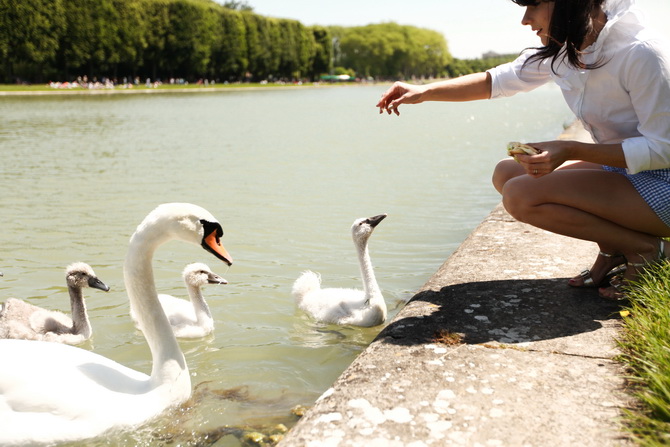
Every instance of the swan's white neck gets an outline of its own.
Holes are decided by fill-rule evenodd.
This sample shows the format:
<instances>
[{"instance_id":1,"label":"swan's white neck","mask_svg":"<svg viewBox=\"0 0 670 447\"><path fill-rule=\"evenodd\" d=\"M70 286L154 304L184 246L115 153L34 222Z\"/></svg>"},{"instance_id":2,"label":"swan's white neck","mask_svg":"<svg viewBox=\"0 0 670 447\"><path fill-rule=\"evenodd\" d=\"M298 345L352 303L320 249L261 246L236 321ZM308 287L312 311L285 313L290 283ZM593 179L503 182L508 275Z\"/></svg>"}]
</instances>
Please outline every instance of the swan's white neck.
<instances>
[{"instance_id":1,"label":"swan's white neck","mask_svg":"<svg viewBox=\"0 0 670 447\"><path fill-rule=\"evenodd\" d=\"M212 322L212 317L211 312L205 300L200 287L188 283L186 284L188 291L189 297L194 309L195 316L198 323Z\"/></svg>"},{"instance_id":2,"label":"swan's white neck","mask_svg":"<svg viewBox=\"0 0 670 447\"><path fill-rule=\"evenodd\" d=\"M158 246L171 238L161 235L161 230L150 225L137 230L131 239L124 266L124 278L128 296L132 307L136 312L139 325L149 345L153 360L151 379L154 387L173 382L181 375L181 380L186 380L190 390L190 380L186 363L168 320L158 299L153 276L152 261L153 255Z\"/></svg>"},{"instance_id":3,"label":"swan's white neck","mask_svg":"<svg viewBox=\"0 0 670 447\"><path fill-rule=\"evenodd\" d=\"M379 302L383 300L382 294L377 282L369 253L367 240L356 243L356 247L357 249L364 291L367 301L374 305L379 304Z\"/></svg>"},{"instance_id":4,"label":"swan's white neck","mask_svg":"<svg viewBox=\"0 0 670 447\"><path fill-rule=\"evenodd\" d=\"M72 329L72 333L76 335L82 335L86 339L91 338L92 330L88 316L86 306L84 300L82 288L68 285L68 291L70 296L71 312L73 325Z\"/></svg>"}]
</instances>

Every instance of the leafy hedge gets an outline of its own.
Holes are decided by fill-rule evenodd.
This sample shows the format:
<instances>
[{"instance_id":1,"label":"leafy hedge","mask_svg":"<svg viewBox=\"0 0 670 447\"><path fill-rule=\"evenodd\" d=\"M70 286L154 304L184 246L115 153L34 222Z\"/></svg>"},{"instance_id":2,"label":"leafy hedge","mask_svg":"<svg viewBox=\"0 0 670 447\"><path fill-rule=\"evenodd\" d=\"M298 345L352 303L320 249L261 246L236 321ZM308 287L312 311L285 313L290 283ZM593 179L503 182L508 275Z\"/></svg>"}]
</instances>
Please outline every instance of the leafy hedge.
<instances>
[{"instance_id":1,"label":"leafy hedge","mask_svg":"<svg viewBox=\"0 0 670 447\"><path fill-rule=\"evenodd\" d=\"M453 60L444 37L436 31L391 23L354 27L303 26L299 21L259 16L249 8L234 9L210 0L0 0L0 82L8 83L23 82L70 81L79 76L131 81L137 78L141 81L174 78L188 80L206 79L226 82L274 80L319 79L320 75L353 72L358 77L386 79L435 78L447 75L456 76L473 69L474 61Z\"/></svg>"}]
</instances>

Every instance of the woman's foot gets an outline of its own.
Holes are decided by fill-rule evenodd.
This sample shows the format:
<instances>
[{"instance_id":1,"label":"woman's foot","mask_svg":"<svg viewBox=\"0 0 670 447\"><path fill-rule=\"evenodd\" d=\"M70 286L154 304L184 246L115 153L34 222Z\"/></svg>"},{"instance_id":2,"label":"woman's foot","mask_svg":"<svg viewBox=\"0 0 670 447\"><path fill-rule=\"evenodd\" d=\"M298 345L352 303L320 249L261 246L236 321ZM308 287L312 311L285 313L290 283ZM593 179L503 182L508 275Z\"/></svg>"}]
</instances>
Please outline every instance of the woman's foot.
<instances>
[{"instance_id":1,"label":"woman's foot","mask_svg":"<svg viewBox=\"0 0 670 447\"><path fill-rule=\"evenodd\" d=\"M624 266L621 270L625 269L626 258L621 254L616 253L612 254L600 251L596 260L591 269L584 270L577 276L568 281L569 286L578 288L587 287L597 287L605 283L608 277L612 276L611 270Z\"/></svg>"},{"instance_id":2,"label":"woman's foot","mask_svg":"<svg viewBox=\"0 0 670 447\"><path fill-rule=\"evenodd\" d=\"M664 240L659 238L657 248L652 252L644 254L640 254L628 257L632 260L626 263L626 270L623 277L614 278L611 282L610 286L599 288L599 296L605 299L616 301L626 299L625 287L632 281L635 281L646 266L670 258L670 252L668 252L670 244L666 244Z\"/></svg>"}]
</instances>

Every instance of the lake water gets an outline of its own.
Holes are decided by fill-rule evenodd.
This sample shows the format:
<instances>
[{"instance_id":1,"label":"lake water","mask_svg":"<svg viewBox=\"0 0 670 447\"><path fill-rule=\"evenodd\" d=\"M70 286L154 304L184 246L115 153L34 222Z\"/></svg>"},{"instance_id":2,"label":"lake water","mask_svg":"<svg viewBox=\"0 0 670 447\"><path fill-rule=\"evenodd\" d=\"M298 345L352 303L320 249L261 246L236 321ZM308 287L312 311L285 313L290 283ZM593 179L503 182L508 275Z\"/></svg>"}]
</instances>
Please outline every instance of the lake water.
<instances>
[{"instance_id":1,"label":"lake water","mask_svg":"<svg viewBox=\"0 0 670 447\"><path fill-rule=\"evenodd\" d=\"M573 118L555 87L546 86L532 93L503 100L453 104L435 103L401 107L401 117L380 115L374 105L387 86L375 85L178 94L42 96L0 97L0 272L0 301L13 296L47 308L70 311L63 269L74 260L88 262L112 291L85 290L94 333L82 346L149 374L152 365L143 335L130 322L121 268L130 235L145 215L162 202L192 202L207 209L222 222L225 233L222 241L236 262L229 268L199 248L174 241L161 247L153 258L158 292L186 296L180 273L188 262L203 261L228 280L230 284L203 288L215 319L215 332L204 339L181 342L198 396L191 404L134 432L74 445L164 445L166 439L181 445L196 445L205 433L216 433L216 446L237 446L243 430L269 433L279 422L289 427L297 420L290 412L297 405L311 406L383 327L364 329L316 324L296 310L289 289L304 268L321 272L325 286L355 287L361 284L349 228L355 218L389 213L370 239L371 257L392 318L500 200L489 181L492 170L510 140L535 141L554 139Z\"/></svg>"}]
</instances>

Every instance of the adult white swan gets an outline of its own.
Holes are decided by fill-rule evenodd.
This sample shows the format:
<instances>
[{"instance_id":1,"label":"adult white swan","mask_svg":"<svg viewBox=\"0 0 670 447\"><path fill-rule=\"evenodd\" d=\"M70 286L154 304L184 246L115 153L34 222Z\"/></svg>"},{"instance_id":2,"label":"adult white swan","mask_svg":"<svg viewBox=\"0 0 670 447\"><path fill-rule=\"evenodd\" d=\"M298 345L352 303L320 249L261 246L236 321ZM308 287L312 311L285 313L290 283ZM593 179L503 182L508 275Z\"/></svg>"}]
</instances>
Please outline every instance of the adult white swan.
<instances>
[{"instance_id":1,"label":"adult white swan","mask_svg":"<svg viewBox=\"0 0 670 447\"><path fill-rule=\"evenodd\" d=\"M220 242L223 232L220 225L211 214L202 208L191 204L165 204L159 206L144 219L131 238L124 265L124 275L127 294L137 313L152 355L153 364L150 376L128 368L100 355L68 345L24 340L0 340L0 445L7 446L51 444L94 437L112 429L123 429L138 425L156 416L169 407L185 401L191 393L191 384L187 365L168 321L157 299L151 261L158 246L172 239L176 239L200 245L228 264L232 264L232 260Z\"/></svg>"},{"instance_id":2,"label":"adult white swan","mask_svg":"<svg viewBox=\"0 0 670 447\"><path fill-rule=\"evenodd\" d=\"M77 262L66 267L66 281L70 297L71 317L61 312L45 309L15 298L10 298L5 301L4 305L0 305L0 339L18 339L51 341L72 344L78 344L90 338L92 334L92 330L87 312L82 289L87 286L109 292L109 287L97 278L93 270L87 263Z\"/></svg>"},{"instance_id":3,"label":"adult white swan","mask_svg":"<svg viewBox=\"0 0 670 447\"><path fill-rule=\"evenodd\" d=\"M207 284L227 284L227 280L214 273L205 263L193 263L186 266L183 271L182 276L188 292L189 300L179 298L165 294L159 294L158 298L165 313L177 338L198 338L210 334L214 327L214 321L209 307L203 295L201 287ZM137 324L137 315L131 307L131 316Z\"/></svg>"},{"instance_id":4,"label":"adult white swan","mask_svg":"<svg viewBox=\"0 0 670 447\"><path fill-rule=\"evenodd\" d=\"M297 306L318 321L328 323L369 327L381 324L386 320L387 308L383 296L376 280L368 248L368 240L374 229L387 215L383 214L368 218L362 218L355 220L351 228L352 238L357 251L363 283L363 290L343 288L321 288L321 280L320 275L311 271L305 271L294 283L292 290Z\"/></svg>"}]
</instances>

